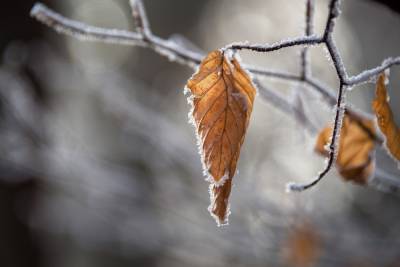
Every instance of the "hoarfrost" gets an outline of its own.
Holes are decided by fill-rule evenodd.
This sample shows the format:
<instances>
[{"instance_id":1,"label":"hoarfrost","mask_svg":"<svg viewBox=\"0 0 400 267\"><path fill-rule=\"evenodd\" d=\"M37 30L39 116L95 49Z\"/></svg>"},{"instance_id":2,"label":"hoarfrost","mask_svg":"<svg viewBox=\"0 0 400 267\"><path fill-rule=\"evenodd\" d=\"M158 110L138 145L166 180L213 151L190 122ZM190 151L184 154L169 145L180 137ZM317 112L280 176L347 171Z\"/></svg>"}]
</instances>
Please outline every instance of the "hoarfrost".
<instances>
[{"instance_id":1,"label":"hoarfrost","mask_svg":"<svg viewBox=\"0 0 400 267\"><path fill-rule=\"evenodd\" d=\"M220 218L212 212L213 208L214 205L216 200L216 196L214 195L213 190L214 184L210 184L209 188L210 200L210 204L208 208L208 210L210 214L215 220L217 224L218 227L226 226L229 225L229 216L231 213L230 208L230 204L228 199L223 200L226 202L227 206L224 216L223 220L220 220Z\"/></svg>"}]
</instances>

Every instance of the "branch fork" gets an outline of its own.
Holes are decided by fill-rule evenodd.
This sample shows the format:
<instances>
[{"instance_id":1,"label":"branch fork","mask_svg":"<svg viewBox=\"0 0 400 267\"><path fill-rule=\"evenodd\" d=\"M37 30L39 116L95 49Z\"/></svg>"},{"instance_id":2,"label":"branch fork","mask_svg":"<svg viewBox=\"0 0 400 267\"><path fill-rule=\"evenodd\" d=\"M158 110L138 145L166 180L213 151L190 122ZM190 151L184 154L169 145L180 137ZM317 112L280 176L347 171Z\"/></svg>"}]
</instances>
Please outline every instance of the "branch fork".
<instances>
[{"instance_id":1,"label":"branch fork","mask_svg":"<svg viewBox=\"0 0 400 267\"><path fill-rule=\"evenodd\" d=\"M386 59L377 67L365 70L358 74L349 77L345 69L343 62L332 35L335 27L335 23L340 14L340 0L330 0L328 16L323 34L319 35L314 34L313 16L314 12L314 0L306 0L305 35L300 37L269 44L232 43L224 47L223 50L248 50L265 53L296 46L302 47L300 59L301 69L300 74L294 74L273 70L269 70L254 66L244 65L245 68L253 74L259 76L264 76L291 82L301 83L320 93L328 105L335 105L335 114L333 124L333 132L329 146L329 154L326 166L315 179L308 183L304 184L289 183L287 187L288 191L302 191L316 185L332 168L338 150L337 145L342 123L344 111L354 120L359 121L369 119L373 116L346 106L345 99L347 88L371 81L379 74L395 65L400 65L400 57ZM160 38L152 33L142 0L129 0L136 27L136 32L116 29L108 29L91 26L80 22L69 19L53 11L43 4L39 3L35 4L30 13L32 17L59 32L82 40L124 45L147 47L152 49L159 54L179 63L195 68L202 60L204 53L195 52L170 40ZM308 48L317 45L324 45L327 49L332 60L339 82L337 95L333 94L331 90L313 77L311 73L311 67L309 61ZM254 81L259 87L261 97L270 102L283 111L293 115L293 110L297 110L292 103L277 93L267 88L256 79ZM393 178L387 175L382 171L376 170L381 176L379 180L390 188L400 189L400 182L393 182ZM309 121L303 120L302 122L307 129L314 129ZM376 142L380 145L383 141L376 137ZM375 178L374 183L379 184Z\"/></svg>"}]
</instances>

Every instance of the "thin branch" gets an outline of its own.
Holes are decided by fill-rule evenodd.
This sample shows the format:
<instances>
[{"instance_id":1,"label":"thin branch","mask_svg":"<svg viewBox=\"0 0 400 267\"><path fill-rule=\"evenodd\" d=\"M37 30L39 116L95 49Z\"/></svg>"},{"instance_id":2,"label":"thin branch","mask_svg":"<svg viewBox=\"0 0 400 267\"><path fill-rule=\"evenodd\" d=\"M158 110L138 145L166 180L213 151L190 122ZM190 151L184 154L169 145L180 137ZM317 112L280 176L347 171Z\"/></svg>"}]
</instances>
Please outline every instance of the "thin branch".
<instances>
[{"instance_id":1,"label":"thin branch","mask_svg":"<svg viewBox=\"0 0 400 267\"><path fill-rule=\"evenodd\" d=\"M297 75L285 72L274 70L270 70L263 68L252 66L248 66L250 65L243 64L243 67L249 71L253 74L262 76L266 76L272 78L281 79L287 81L293 81L297 82L301 81L301 78Z\"/></svg>"},{"instance_id":2,"label":"thin branch","mask_svg":"<svg viewBox=\"0 0 400 267\"><path fill-rule=\"evenodd\" d=\"M114 44L148 47L151 48L160 54L180 63L193 67L200 63L203 55L190 51L178 46L174 43L157 37L150 34L151 41L145 38L142 34L129 31L113 29L108 29L91 26L74 20L69 19L53 11L43 4L37 2L32 9L30 15L39 21L61 33L68 35L81 40L90 41L95 41Z\"/></svg>"},{"instance_id":3,"label":"thin branch","mask_svg":"<svg viewBox=\"0 0 400 267\"><path fill-rule=\"evenodd\" d=\"M140 28L138 33L122 30L100 28L92 26L73 20L67 18L53 11L43 4L37 2L31 10L31 16L35 18L39 21L61 33L68 35L81 40L102 42L114 44L138 46L150 48L161 55L167 57L171 60L188 66L194 68L199 64L204 56L203 53L194 52L179 45L172 41L168 40L162 39L152 34L150 28L147 30L146 39L140 32ZM302 77L297 75L274 70L270 70L245 64L244 67L254 74L274 78L281 79L287 81L302 81ZM322 94L330 104L335 104L335 96L326 86L322 86L310 77L304 80L304 82ZM147 28L148 24L144 9L141 1L132 1L131 3L136 11L131 11L135 14L138 26L143 25L143 29ZM358 114L359 117L366 117L359 112L352 112Z\"/></svg>"},{"instance_id":4,"label":"thin branch","mask_svg":"<svg viewBox=\"0 0 400 267\"><path fill-rule=\"evenodd\" d=\"M134 10L132 12L134 15L138 32L134 32L123 30L96 27L67 18L55 12L42 3L36 3L32 9L30 14L34 18L59 32L81 40L123 45L138 46L151 48L160 55L168 57L171 61L175 61L188 66L194 68L199 64L204 56L204 54L195 52L178 45L174 42L160 38L152 34L148 24L143 5L141 1L132 0L130 3ZM389 58L380 66L363 72L344 81L344 85L356 85L374 77L393 65L400 64L400 58ZM293 74L280 72L273 70L266 70L259 67L244 65L244 67L254 74L291 81L298 81L303 80L299 76ZM316 86L315 80L310 78L304 80L309 85L323 94L332 103L332 97L328 94L329 90L321 90L321 86ZM147 32L146 36L152 36L149 38L145 38L141 31ZM290 41L298 41L305 38L298 38ZM306 40L304 45L309 45L310 40ZM284 43L285 47L290 44L286 40ZM330 28L331 23L327 24L326 30ZM278 49L270 46L268 49ZM322 40L313 40L319 43Z\"/></svg>"},{"instance_id":5,"label":"thin branch","mask_svg":"<svg viewBox=\"0 0 400 267\"><path fill-rule=\"evenodd\" d=\"M138 33L124 30L102 28L93 26L67 18L55 12L42 3L36 3L32 9L30 15L42 23L54 29L58 32L84 41L91 41L123 45L147 47L152 49L161 55L167 57L171 60L188 66L194 68L199 64L204 57L204 54L195 52L178 45L172 41L160 38L152 34L151 29L145 30L148 26L147 18L141 1L131 1L130 4L136 9L131 12L134 14ZM280 79L299 80L295 75L272 70L267 70L253 66L245 65L244 67L254 74L272 77ZM148 33L145 38L141 31Z\"/></svg>"},{"instance_id":6,"label":"thin branch","mask_svg":"<svg viewBox=\"0 0 400 267\"><path fill-rule=\"evenodd\" d=\"M115 29L106 29L92 26L73 20L64 17L53 11L43 4L37 2L32 9L30 15L39 21L61 33L71 36L80 40L89 41L97 41L107 43L111 43L127 45L143 46L147 45L143 41L140 34L128 31Z\"/></svg>"},{"instance_id":7,"label":"thin branch","mask_svg":"<svg viewBox=\"0 0 400 267\"><path fill-rule=\"evenodd\" d=\"M345 70L344 65L339 52L334 41L332 36L335 25L336 18L339 16L340 12L339 6L340 0L331 0L329 7L329 14L326 25L323 39L332 60L339 79L341 83L345 84L345 80L347 79L347 74Z\"/></svg>"},{"instance_id":8,"label":"thin branch","mask_svg":"<svg viewBox=\"0 0 400 267\"><path fill-rule=\"evenodd\" d=\"M346 73L342 59L334 41L333 40L332 36L329 34L325 42L326 42L326 46L327 48L334 65L339 81L344 84L347 79L347 73Z\"/></svg>"},{"instance_id":9,"label":"thin branch","mask_svg":"<svg viewBox=\"0 0 400 267\"><path fill-rule=\"evenodd\" d=\"M294 116L297 121L301 123L301 125L305 127L310 133L316 133L317 129L314 124L310 121L308 117L304 116L304 113L299 105L292 101L287 100L287 97L283 96L282 94L278 93L262 84L257 80L259 79L254 79L253 81L257 87L259 94L265 101L265 102L269 103L279 110L286 114L290 116Z\"/></svg>"},{"instance_id":10,"label":"thin branch","mask_svg":"<svg viewBox=\"0 0 400 267\"><path fill-rule=\"evenodd\" d=\"M107 43L127 45L147 47L151 48L163 56L167 56L172 60L178 61L179 63L194 67L199 64L204 56L202 53L196 53L176 45L175 43L153 36L150 29L148 31L150 37L146 42L143 38L142 34L128 31L94 27L74 20L69 19L53 11L43 4L37 2L31 10L31 16L35 18L39 21L61 33L68 35L81 40L90 41L106 42ZM245 68L254 74L280 79L294 81L301 81L301 77L293 74L272 70L267 70L263 68L248 65L244 65ZM140 11L143 6L138 4L142 2L133 1L132 6L133 4L137 11L133 11L136 17L135 20L139 20L138 25L148 25L145 13ZM325 97L329 95L329 89L323 89L311 80L304 81L323 94ZM334 99L334 96L330 96L331 100ZM168 53L162 52L168 49ZM185 60L177 60L182 57Z\"/></svg>"},{"instance_id":11,"label":"thin branch","mask_svg":"<svg viewBox=\"0 0 400 267\"><path fill-rule=\"evenodd\" d=\"M314 4L314 0L306 0L306 14L305 19L306 17L305 34L307 36L311 36L313 33L313 28ZM311 75L311 70L309 62L308 47L304 47L301 52L301 78L304 80Z\"/></svg>"},{"instance_id":12,"label":"thin branch","mask_svg":"<svg viewBox=\"0 0 400 267\"><path fill-rule=\"evenodd\" d=\"M356 85L369 81L373 78L380 74L387 69L394 65L399 65L400 63L400 57L395 57L397 58L389 58L384 60L381 65L371 69L367 70L364 71L357 75L351 77L345 80L345 84L348 85Z\"/></svg>"},{"instance_id":13,"label":"thin branch","mask_svg":"<svg viewBox=\"0 0 400 267\"><path fill-rule=\"evenodd\" d=\"M328 103L328 104L333 105L336 103L336 98L332 90L329 89L319 81L315 79L312 77L308 77L304 82L315 89L316 90L321 94Z\"/></svg>"},{"instance_id":14,"label":"thin branch","mask_svg":"<svg viewBox=\"0 0 400 267\"><path fill-rule=\"evenodd\" d=\"M328 8L329 8L328 16L324 32L324 35L323 39L325 40L330 36L332 35L333 30L335 26L335 20L340 14L340 7L339 9L340 0L331 0Z\"/></svg>"},{"instance_id":15,"label":"thin branch","mask_svg":"<svg viewBox=\"0 0 400 267\"><path fill-rule=\"evenodd\" d=\"M313 35L313 26L312 22L313 12L313 0L307 0L306 13L306 36L283 41L271 44L251 44L236 43L226 46L222 49L240 50L245 49L260 52L270 52L289 47L303 46L302 55L302 65L301 74L297 75L273 70L267 70L252 66L244 65L244 67L254 74L295 82L302 82L320 93L329 104L336 104L336 113L334 123L334 129L330 145L328 163L325 169L318 175L317 179L306 185L288 185L293 190L298 191L311 187L319 182L332 167L337 152L336 145L340 130L345 105L344 101L347 86L357 85L370 80L391 66L400 64L400 57L387 59L378 67L364 71L357 75L348 78L344 65L332 36L335 20L340 15L339 0L331 0L329 7L329 13L324 32L322 37ZM66 18L39 3L35 4L31 11L31 16L43 23L53 28L58 32L66 34L81 40L136 46L148 47L163 56L167 56L170 60L195 68L201 61L205 54L195 52L180 45L173 41L160 38L152 34L143 5L141 0L129 0L132 8L132 14L135 20L137 32L113 29L106 29L92 26ZM307 60L307 47L320 44L326 45L335 68L340 84L337 99L330 89L312 77ZM288 105L293 112L293 103L288 102L285 98L267 89L262 89L261 93L277 102L282 110L284 105ZM357 121L364 119L370 119L372 116L346 107L347 114ZM377 142L382 141L376 138Z\"/></svg>"},{"instance_id":16,"label":"thin branch","mask_svg":"<svg viewBox=\"0 0 400 267\"><path fill-rule=\"evenodd\" d=\"M143 38L146 39L150 36L151 36L151 32L148 20L143 4L141 0L131 0L129 1L131 8L132 12L132 16L135 22L136 29L139 33L139 34L143 35Z\"/></svg>"},{"instance_id":17,"label":"thin branch","mask_svg":"<svg viewBox=\"0 0 400 267\"><path fill-rule=\"evenodd\" d=\"M331 0L329 7L329 14L326 26L323 40L327 47L331 58L334 64L340 84L336 104L336 111L333 126L333 131L329 147L328 161L326 166L318 175L315 179L308 183L304 184L288 183L287 186L287 190L300 192L316 185L330 170L335 162L338 151L337 144L341 129L344 112L346 89L343 82L347 77L339 52L338 52L332 37L335 24L335 20L339 14L339 0Z\"/></svg>"},{"instance_id":18,"label":"thin branch","mask_svg":"<svg viewBox=\"0 0 400 267\"><path fill-rule=\"evenodd\" d=\"M298 46L305 46L317 45L323 43L323 39L316 35L310 35L312 36L299 37L291 39L285 40L271 44L252 44L238 43L234 43L224 47L224 49L241 50L249 50L259 52L270 52L279 50L283 48Z\"/></svg>"},{"instance_id":19,"label":"thin branch","mask_svg":"<svg viewBox=\"0 0 400 267\"><path fill-rule=\"evenodd\" d=\"M341 127L344 113L344 107L342 106L343 102L344 95L346 90L343 84L340 84L338 95L338 99L336 107L336 111L333 130L329 147L329 154L327 163L326 167L322 170L314 180L308 183L304 184L288 183L287 188L288 191L295 191L299 192L307 189L312 187L322 180L332 167L336 159L337 151L337 144L339 137Z\"/></svg>"},{"instance_id":20,"label":"thin branch","mask_svg":"<svg viewBox=\"0 0 400 267\"><path fill-rule=\"evenodd\" d=\"M306 23L305 32L306 36L309 36L313 34L314 30L313 17L314 19L314 0L307 0L306 3Z\"/></svg>"},{"instance_id":21,"label":"thin branch","mask_svg":"<svg viewBox=\"0 0 400 267\"><path fill-rule=\"evenodd\" d=\"M371 178L368 184L374 187L379 190L386 192L393 193L397 193L397 195L400 191L400 184L399 177L386 172L384 170L377 168L376 167L374 176Z\"/></svg>"}]
</instances>

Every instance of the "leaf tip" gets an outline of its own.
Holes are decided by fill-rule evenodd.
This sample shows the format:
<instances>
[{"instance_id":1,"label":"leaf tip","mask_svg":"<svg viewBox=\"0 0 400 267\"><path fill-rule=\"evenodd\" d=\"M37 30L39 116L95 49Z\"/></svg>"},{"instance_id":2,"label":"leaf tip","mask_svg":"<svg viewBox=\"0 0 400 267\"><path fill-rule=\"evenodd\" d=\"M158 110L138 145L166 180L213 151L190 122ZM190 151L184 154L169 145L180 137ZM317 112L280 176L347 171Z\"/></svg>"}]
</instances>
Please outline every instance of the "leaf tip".
<instances>
[{"instance_id":1,"label":"leaf tip","mask_svg":"<svg viewBox=\"0 0 400 267\"><path fill-rule=\"evenodd\" d=\"M229 201L228 199L230 191L230 183L225 183L224 186L217 186L214 184L210 184L209 188L210 200L210 204L208 208L210 215L214 218L216 222L218 227L226 226L230 224L228 219L230 214L231 214Z\"/></svg>"}]
</instances>

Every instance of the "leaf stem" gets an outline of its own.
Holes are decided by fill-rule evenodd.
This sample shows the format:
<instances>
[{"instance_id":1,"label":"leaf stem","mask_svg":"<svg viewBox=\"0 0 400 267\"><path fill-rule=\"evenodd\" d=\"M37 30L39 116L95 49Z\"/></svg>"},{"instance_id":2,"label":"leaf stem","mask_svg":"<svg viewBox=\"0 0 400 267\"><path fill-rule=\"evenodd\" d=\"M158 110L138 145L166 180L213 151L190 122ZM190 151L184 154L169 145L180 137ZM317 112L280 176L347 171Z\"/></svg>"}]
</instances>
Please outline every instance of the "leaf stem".
<instances>
[{"instance_id":1,"label":"leaf stem","mask_svg":"<svg viewBox=\"0 0 400 267\"><path fill-rule=\"evenodd\" d=\"M224 49L241 50L245 49L258 52L270 52L290 47L302 46L301 62L301 74L297 75L274 70L268 70L253 66L244 65L244 67L254 74L294 82L302 82L323 95L325 101L329 104L336 104L336 115L333 123L334 127L327 166L318 175L317 179L305 185L299 185L293 184L288 186L294 191L302 191L315 185L328 173L332 166L337 152L336 144L340 131L345 103L346 88L368 82L385 70L395 65L400 65L400 57L385 59L380 66L364 71L354 76L348 77L341 57L332 36L335 25L335 19L340 16L339 0L331 0L326 25L322 36L313 35L313 12L314 0L306 0L306 25L305 36L269 44L258 44L236 43L225 46ZM129 0L137 32L115 29L109 29L91 26L65 17L55 12L42 3L36 3L30 13L34 18L59 32L81 40L92 41L114 44L147 47L162 55L167 57L171 60L194 68L199 64L204 56L204 53L195 52L169 39L163 39L155 35L151 31L142 0ZM335 97L331 90L312 77L309 67L307 51L308 47L321 44L325 45L333 62L340 84L337 97ZM358 121L371 118L371 115L347 107L346 111L349 116ZM377 138L377 142L382 141Z\"/></svg>"}]
</instances>

